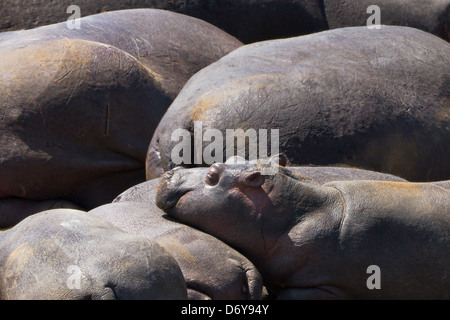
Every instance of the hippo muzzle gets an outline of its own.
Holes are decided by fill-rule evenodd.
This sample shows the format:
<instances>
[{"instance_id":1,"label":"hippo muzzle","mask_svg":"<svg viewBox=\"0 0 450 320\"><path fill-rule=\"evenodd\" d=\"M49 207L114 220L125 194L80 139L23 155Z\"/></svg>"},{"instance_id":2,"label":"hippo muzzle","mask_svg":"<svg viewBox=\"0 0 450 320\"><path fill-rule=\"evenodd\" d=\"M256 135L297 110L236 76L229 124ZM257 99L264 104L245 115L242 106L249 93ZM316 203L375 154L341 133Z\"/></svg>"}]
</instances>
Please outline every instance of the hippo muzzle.
<instances>
[{"instance_id":1,"label":"hippo muzzle","mask_svg":"<svg viewBox=\"0 0 450 320\"><path fill-rule=\"evenodd\" d=\"M191 191L202 187L204 183L203 178L206 172L207 168L197 168L187 172L180 167L177 167L164 173L161 177L157 186L156 203L158 207L166 212L168 212L176 206L181 197Z\"/></svg>"}]
</instances>

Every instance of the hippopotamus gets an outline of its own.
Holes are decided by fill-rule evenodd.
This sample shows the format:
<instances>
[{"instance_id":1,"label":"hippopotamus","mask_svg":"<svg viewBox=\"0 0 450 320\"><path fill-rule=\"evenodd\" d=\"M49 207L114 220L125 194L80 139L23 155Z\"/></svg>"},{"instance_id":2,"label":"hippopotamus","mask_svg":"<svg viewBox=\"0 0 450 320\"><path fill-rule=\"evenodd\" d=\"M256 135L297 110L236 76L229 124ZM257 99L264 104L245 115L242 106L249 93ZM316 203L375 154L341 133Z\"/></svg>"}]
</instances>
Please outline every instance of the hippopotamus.
<instances>
[{"instance_id":1,"label":"hippopotamus","mask_svg":"<svg viewBox=\"0 0 450 320\"><path fill-rule=\"evenodd\" d=\"M91 213L104 219L122 229L156 241L175 256L187 280L188 292L190 299L210 298L214 300L221 299L241 299L247 297L253 299L259 298L261 293L259 274L248 259L240 255L236 251L217 239L188 226L181 224L167 215L155 205L156 189L159 179L153 179L137 185L127 190L114 199L113 204L123 204L119 206L113 206L108 204L91 211ZM325 167L288 167L294 172L317 182L322 183L339 180L351 180L360 179L375 180L404 181L404 179L390 175L364 170L349 168ZM250 288L249 283L236 286L243 278L250 282L249 275L245 277L240 273L249 268L248 274L252 276L254 289L243 293L240 288ZM189 257L194 256L197 261L203 261L199 264L193 264L186 260L186 255L179 255L180 248L184 249L180 252L190 252ZM196 174L201 180L207 173L209 168L194 168ZM226 282L231 286L227 291L219 290ZM236 268L236 260L240 266L248 266L245 268ZM232 270L227 272L217 272L226 269ZM192 236L196 241L189 240ZM245 159L236 159L241 162ZM265 298L267 293L263 291Z\"/></svg>"},{"instance_id":2,"label":"hippopotamus","mask_svg":"<svg viewBox=\"0 0 450 320\"><path fill-rule=\"evenodd\" d=\"M65 200L86 210L111 201L121 192L144 180L144 161L150 135L149 128L156 125L163 112L159 106L169 103L169 98L157 89L158 81L148 69L129 54L110 45L84 40L60 39L35 42L20 48L0 49L0 68L2 72L0 79L0 87L3 93L0 97L1 112L0 127L2 146L0 150L0 202L4 199L17 198L36 201ZM0 212L0 226L5 227L5 215L11 222L12 212ZM144 118L147 126L139 125ZM17 216L24 214L18 211Z\"/></svg>"},{"instance_id":3,"label":"hippopotamus","mask_svg":"<svg viewBox=\"0 0 450 320\"><path fill-rule=\"evenodd\" d=\"M111 201L121 192L145 180L145 159L149 141L160 119L175 96L192 74L241 45L239 41L213 26L197 19L161 10L144 9L110 12L82 18L82 29L69 30L64 22L30 30L4 33L0 37L1 66L3 71L0 81L0 104L3 108L0 129L7 139L3 139L0 166L2 184L0 190L0 227L10 227L24 216L41 211L47 204L32 203L28 201L48 201L54 199L74 203L70 207L88 210ZM28 202L14 210L11 203L18 203L21 198ZM5 204L3 198L15 198Z\"/></svg>"},{"instance_id":4,"label":"hippopotamus","mask_svg":"<svg viewBox=\"0 0 450 320\"><path fill-rule=\"evenodd\" d=\"M364 180L338 181L320 184L313 180L305 179L285 167L285 157L279 155L264 163L213 164L203 178L195 174L195 169L177 168L167 172L161 177L158 185L156 202L169 216L214 236L237 249L252 261L260 272L268 289L280 299L450 299L450 280L448 276L450 261L450 191L430 183ZM379 281L377 287L373 287L373 280L368 270L378 270ZM266 166L277 168L269 175L263 173Z\"/></svg>"},{"instance_id":5,"label":"hippopotamus","mask_svg":"<svg viewBox=\"0 0 450 320\"><path fill-rule=\"evenodd\" d=\"M0 47L24 46L30 43L50 39L79 39L104 43L118 48L130 54L147 67L157 82L155 89L163 93L173 100L190 77L201 69L242 45L240 41L216 27L204 21L185 15L163 10L149 9L135 9L106 12L83 17L79 19L80 29L69 29L66 22L48 25L37 28L0 34ZM169 104L162 104L158 107L164 112ZM154 129L153 124L147 123L150 132ZM154 119L142 119L147 122ZM156 116L154 120L159 120Z\"/></svg>"},{"instance_id":6,"label":"hippopotamus","mask_svg":"<svg viewBox=\"0 0 450 320\"><path fill-rule=\"evenodd\" d=\"M324 0L324 9L327 22L330 29L354 26L366 26L369 18L374 12L367 9L372 5L378 6L380 10L380 24L387 25L407 26L423 30L436 35L450 42L450 0L435 0L429 1L415 0L411 0L407 2L396 0L379 0L375 2L370 0Z\"/></svg>"},{"instance_id":7,"label":"hippopotamus","mask_svg":"<svg viewBox=\"0 0 450 320\"><path fill-rule=\"evenodd\" d=\"M294 167L289 166L289 170L297 174L321 184L333 181L356 180L369 180L392 181L406 181L405 179L392 175L355 168L343 167L302 166ZM116 197L112 202L147 202L154 203L156 196L156 190L159 179L155 178L134 186L125 191ZM199 167L197 168L192 168L192 173L196 172L196 175L203 177L207 174L209 168L205 167ZM241 163L247 161L243 158L239 157L233 157L225 162L227 163L233 163L233 161Z\"/></svg>"},{"instance_id":8,"label":"hippopotamus","mask_svg":"<svg viewBox=\"0 0 450 320\"><path fill-rule=\"evenodd\" d=\"M27 29L58 22L64 22L71 17L75 11L66 12L70 5L76 4L80 9L79 13L83 16L91 15L104 11L139 8L151 8L168 10L195 17L208 22L233 35L244 42L253 42L284 37L295 36L325 30L327 26L322 0L292 0L288 1L270 0L259 1L247 0L203 0L199 1L171 0L142 0L130 1L120 0L110 1L80 0L75 3L68 0L61 0L50 4L45 0L35 0L27 6L27 10L23 10L23 4L15 0L0 4L0 12L4 12L0 21L0 30L8 30Z\"/></svg>"},{"instance_id":9,"label":"hippopotamus","mask_svg":"<svg viewBox=\"0 0 450 320\"><path fill-rule=\"evenodd\" d=\"M122 230L148 239L157 243L171 254L175 259L180 267L185 279L188 293L188 299L193 300L258 300L262 298L263 291L261 275L251 262L245 257L232 248L212 236L180 223L164 214L155 204L155 197L141 202L133 201L118 201L114 203L104 205L90 211L89 214L104 219Z\"/></svg>"},{"instance_id":10,"label":"hippopotamus","mask_svg":"<svg viewBox=\"0 0 450 320\"><path fill-rule=\"evenodd\" d=\"M281 152L286 154L293 165L346 166L391 174L415 182L446 180L450 177L450 95L448 89L450 85L450 44L434 35L409 27L383 26L380 30L363 27L353 27L331 30L293 38L268 41L242 46L194 75L183 88L161 120L151 140L146 161L147 180L155 178L178 165L189 167L212 165L197 157L198 148L204 153L214 144L216 154L230 155L234 146L227 147L229 137L244 137L250 131L255 133L258 151L264 143L267 151L272 151L272 135L278 132L277 140L279 149L265 154L261 158ZM172 153L187 142L194 152L186 152L189 161L175 162ZM206 137L209 130L223 139L221 146ZM187 133L186 141L180 141L179 131ZM266 130L264 135L258 134L262 130ZM215 162L226 161L223 157Z\"/></svg>"},{"instance_id":11,"label":"hippopotamus","mask_svg":"<svg viewBox=\"0 0 450 320\"><path fill-rule=\"evenodd\" d=\"M303 35L333 28L348 26L361 26L366 25L369 15L367 11L369 6L375 4L379 6L382 13L382 23L387 24L415 27L435 34L444 38L449 35L449 0L424 1L416 0L407 2L396 0L382 0L375 3L365 0L292 0L288 1L272 0L257 1L251 0L203 0L199 1L171 0L138 0L132 1L120 0L110 1L78 0L76 4L80 9L79 15L85 16L107 11L124 9L143 8L151 8L168 10L195 17L208 22L224 30L246 43ZM7 30L27 29L58 22L64 22L69 19L74 19L75 10L69 7L75 3L69 0L61 0L49 3L45 0L35 0L27 5L25 10L20 0L12 0L0 3L0 10L3 14L0 20L0 31Z\"/></svg>"},{"instance_id":12,"label":"hippopotamus","mask_svg":"<svg viewBox=\"0 0 450 320\"><path fill-rule=\"evenodd\" d=\"M188 298L186 284L178 264L168 252L156 243L144 238L124 232L104 220L82 211L71 209L54 209L35 214L25 219L9 230L0 232L0 300L80 300L84 299L121 300L183 300Z\"/></svg>"}]
</instances>

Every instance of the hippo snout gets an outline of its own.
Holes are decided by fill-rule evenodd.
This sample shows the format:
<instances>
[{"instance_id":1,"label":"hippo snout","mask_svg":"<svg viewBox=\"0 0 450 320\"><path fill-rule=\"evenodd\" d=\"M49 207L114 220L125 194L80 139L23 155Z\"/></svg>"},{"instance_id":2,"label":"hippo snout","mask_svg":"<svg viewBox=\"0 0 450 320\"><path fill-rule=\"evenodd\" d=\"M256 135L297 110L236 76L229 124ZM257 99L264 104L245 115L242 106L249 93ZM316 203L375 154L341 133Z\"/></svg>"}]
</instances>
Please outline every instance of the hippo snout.
<instances>
[{"instance_id":1,"label":"hippo snout","mask_svg":"<svg viewBox=\"0 0 450 320\"><path fill-rule=\"evenodd\" d=\"M171 170L164 173L161 177L157 187L156 200L156 205L165 212L176 206L179 199L185 194L190 191L190 189L182 186L186 179L180 175L175 173L179 168L175 168Z\"/></svg>"}]
</instances>

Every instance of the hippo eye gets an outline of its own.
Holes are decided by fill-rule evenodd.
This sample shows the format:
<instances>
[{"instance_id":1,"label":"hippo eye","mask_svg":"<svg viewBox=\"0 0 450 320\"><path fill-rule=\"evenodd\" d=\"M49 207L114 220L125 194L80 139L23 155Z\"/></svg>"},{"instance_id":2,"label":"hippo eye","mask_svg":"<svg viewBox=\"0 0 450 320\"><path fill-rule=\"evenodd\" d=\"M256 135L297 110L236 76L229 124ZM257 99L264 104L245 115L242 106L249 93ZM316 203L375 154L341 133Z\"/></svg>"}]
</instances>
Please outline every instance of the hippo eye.
<instances>
[{"instance_id":1,"label":"hippo eye","mask_svg":"<svg viewBox=\"0 0 450 320\"><path fill-rule=\"evenodd\" d=\"M220 176L224 169L223 164L213 164L206 175L205 181L208 185L212 186L217 185L220 179Z\"/></svg>"}]
</instances>

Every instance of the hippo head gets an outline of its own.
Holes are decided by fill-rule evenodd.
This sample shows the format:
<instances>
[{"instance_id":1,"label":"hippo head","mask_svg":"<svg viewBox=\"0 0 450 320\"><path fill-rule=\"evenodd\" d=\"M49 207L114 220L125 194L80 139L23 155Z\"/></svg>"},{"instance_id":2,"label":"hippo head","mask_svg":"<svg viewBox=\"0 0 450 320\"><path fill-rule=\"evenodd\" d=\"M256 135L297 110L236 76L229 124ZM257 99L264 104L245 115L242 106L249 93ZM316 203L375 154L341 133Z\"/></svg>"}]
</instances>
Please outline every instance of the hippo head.
<instances>
[{"instance_id":1,"label":"hippo head","mask_svg":"<svg viewBox=\"0 0 450 320\"><path fill-rule=\"evenodd\" d=\"M312 188L303 188L302 192L298 192L299 183L308 179L296 175L285 167L287 159L282 155L277 155L266 161L263 166L260 162L242 162L230 161L214 164L209 168L194 168L190 169L176 168L167 172L161 177L157 190L156 202L158 206L174 218L208 233L239 249L251 259L256 256L261 257L261 252L267 252L270 245L294 223L297 216L293 214L292 208L298 209L298 203L303 201L302 207L314 206L320 200ZM264 174L268 166L277 168L274 174ZM303 184L314 186L313 180Z\"/></svg>"}]
</instances>

